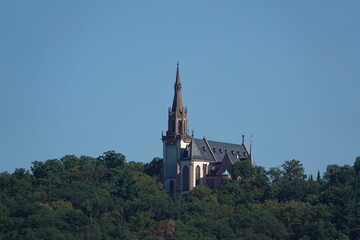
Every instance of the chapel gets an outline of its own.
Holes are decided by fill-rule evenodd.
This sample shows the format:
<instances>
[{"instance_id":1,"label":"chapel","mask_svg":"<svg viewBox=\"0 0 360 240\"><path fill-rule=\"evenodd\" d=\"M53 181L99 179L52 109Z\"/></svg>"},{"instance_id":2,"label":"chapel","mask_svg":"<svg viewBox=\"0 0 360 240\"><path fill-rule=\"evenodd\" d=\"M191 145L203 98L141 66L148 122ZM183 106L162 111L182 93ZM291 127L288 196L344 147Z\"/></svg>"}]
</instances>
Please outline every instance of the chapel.
<instances>
[{"instance_id":1,"label":"chapel","mask_svg":"<svg viewBox=\"0 0 360 240\"><path fill-rule=\"evenodd\" d=\"M182 87L180 79L179 64L177 64L176 77L174 88L174 96L172 106L168 111L168 129L165 135L162 133L164 170L164 177L163 178L165 190L170 194L178 193L183 194L188 194L190 190L199 185L207 185L210 187L216 187L221 185L225 180L231 177L229 172L233 164L237 162L247 160L252 161L250 145L250 153L247 149L244 142L244 136L242 136L242 144L235 144L209 140L204 137L200 139L188 134L188 127L187 108L183 107L182 91Z\"/></svg>"}]
</instances>

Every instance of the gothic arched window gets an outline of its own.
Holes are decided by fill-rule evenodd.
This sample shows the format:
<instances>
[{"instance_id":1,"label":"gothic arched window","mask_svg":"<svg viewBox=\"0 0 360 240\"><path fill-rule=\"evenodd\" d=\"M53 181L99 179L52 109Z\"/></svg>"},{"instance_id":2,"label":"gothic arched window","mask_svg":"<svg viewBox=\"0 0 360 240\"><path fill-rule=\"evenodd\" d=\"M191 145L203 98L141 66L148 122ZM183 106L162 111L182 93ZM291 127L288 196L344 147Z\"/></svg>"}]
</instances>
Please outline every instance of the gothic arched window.
<instances>
[{"instance_id":1,"label":"gothic arched window","mask_svg":"<svg viewBox=\"0 0 360 240\"><path fill-rule=\"evenodd\" d=\"M182 190L185 191L189 191L189 168L186 166L183 167L182 176L182 184L183 182Z\"/></svg>"},{"instance_id":2,"label":"gothic arched window","mask_svg":"<svg viewBox=\"0 0 360 240\"><path fill-rule=\"evenodd\" d=\"M196 185L197 187L200 183L200 168L198 165L196 168Z\"/></svg>"},{"instance_id":3,"label":"gothic arched window","mask_svg":"<svg viewBox=\"0 0 360 240\"><path fill-rule=\"evenodd\" d=\"M182 122L180 119L178 122L178 133L182 134Z\"/></svg>"}]
</instances>

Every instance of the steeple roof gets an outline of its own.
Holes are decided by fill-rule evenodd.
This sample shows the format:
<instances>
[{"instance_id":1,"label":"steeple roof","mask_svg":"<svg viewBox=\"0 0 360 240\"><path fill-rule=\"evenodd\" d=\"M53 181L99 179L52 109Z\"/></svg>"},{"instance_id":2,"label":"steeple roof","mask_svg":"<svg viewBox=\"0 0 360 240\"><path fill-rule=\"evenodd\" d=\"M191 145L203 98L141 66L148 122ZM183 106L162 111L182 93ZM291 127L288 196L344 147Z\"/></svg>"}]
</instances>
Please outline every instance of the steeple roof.
<instances>
[{"instance_id":1,"label":"steeple roof","mask_svg":"<svg viewBox=\"0 0 360 240\"><path fill-rule=\"evenodd\" d=\"M179 65L177 62L176 82L175 80L174 89L174 96L172 108L172 112L174 112L177 114L183 114L184 110L182 98L181 88L180 75L179 69Z\"/></svg>"},{"instance_id":2,"label":"steeple roof","mask_svg":"<svg viewBox=\"0 0 360 240\"><path fill-rule=\"evenodd\" d=\"M177 61L177 65L176 80L176 84L180 84L180 77L179 68L179 64Z\"/></svg>"}]
</instances>

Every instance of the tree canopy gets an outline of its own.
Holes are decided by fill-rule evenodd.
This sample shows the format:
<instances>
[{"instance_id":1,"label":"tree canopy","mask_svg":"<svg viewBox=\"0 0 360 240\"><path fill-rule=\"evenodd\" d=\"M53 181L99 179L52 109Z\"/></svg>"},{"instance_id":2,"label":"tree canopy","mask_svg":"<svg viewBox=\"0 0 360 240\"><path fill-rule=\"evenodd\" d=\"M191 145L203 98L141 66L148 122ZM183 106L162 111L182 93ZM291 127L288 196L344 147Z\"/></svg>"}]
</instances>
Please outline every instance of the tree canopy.
<instances>
[{"instance_id":1,"label":"tree canopy","mask_svg":"<svg viewBox=\"0 0 360 240\"><path fill-rule=\"evenodd\" d=\"M234 165L230 172L234 178L220 187L212 189L206 186L195 187L187 197L177 195L171 196L165 193L161 181L162 158L155 158L147 164L139 162L127 162L125 156L114 151L109 151L98 157L66 155L60 159L51 159L44 162L37 161L33 162L30 171L20 168L11 173L6 172L0 173L0 239L8 240L13 239L39 240L44 239L84 239L88 240L137 239L153 240L168 239L209 239L213 240L226 239L360 239L360 157L355 160L353 166L329 165L323 175L319 173L316 178L306 176L301 162L297 160L286 161L279 167L271 168L267 171L262 167L252 165L248 162L241 162Z\"/></svg>"}]
</instances>

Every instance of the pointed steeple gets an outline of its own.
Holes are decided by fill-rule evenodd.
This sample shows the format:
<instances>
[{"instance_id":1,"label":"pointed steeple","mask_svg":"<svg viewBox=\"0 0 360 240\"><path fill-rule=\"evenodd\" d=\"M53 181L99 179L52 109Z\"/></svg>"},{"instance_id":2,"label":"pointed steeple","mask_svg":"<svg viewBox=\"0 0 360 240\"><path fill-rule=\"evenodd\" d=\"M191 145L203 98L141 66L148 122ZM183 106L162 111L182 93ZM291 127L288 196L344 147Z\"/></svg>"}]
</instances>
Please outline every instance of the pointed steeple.
<instances>
[{"instance_id":1,"label":"pointed steeple","mask_svg":"<svg viewBox=\"0 0 360 240\"><path fill-rule=\"evenodd\" d=\"M176 80L174 86L174 96L172 108L172 112L176 113L176 115L183 115L184 109L182 99L181 87L180 76L179 67L179 63L177 63Z\"/></svg>"},{"instance_id":2,"label":"pointed steeple","mask_svg":"<svg viewBox=\"0 0 360 240\"><path fill-rule=\"evenodd\" d=\"M180 84L180 79L179 66L179 62L177 62L177 66L176 79L176 83L179 84Z\"/></svg>"},{"instance_id":3,"label":"pointed steeple","mask_svg":"<svg viewBox=\"0 0 360 240\"><path fill-rule=\"evenodd\" d=\"M190 142L191 138L188 134L187 115L187 109L183 107L183 102L182 98L180 76L179 65L177 62L176 78L174 86L174 94L173 103L171 108L169 108L168 117L168 130L162 140L170 140L172 141L177 139L181 139L187 142Z\"/></svg>"}]
</instances>

